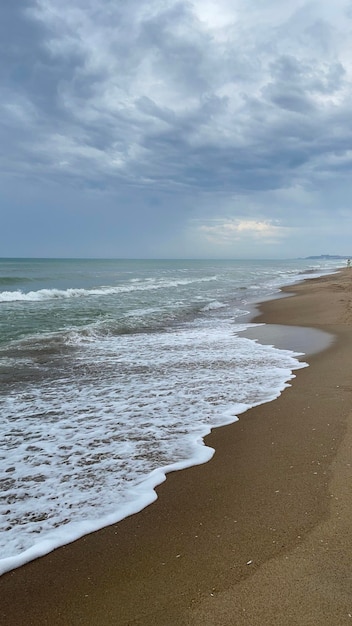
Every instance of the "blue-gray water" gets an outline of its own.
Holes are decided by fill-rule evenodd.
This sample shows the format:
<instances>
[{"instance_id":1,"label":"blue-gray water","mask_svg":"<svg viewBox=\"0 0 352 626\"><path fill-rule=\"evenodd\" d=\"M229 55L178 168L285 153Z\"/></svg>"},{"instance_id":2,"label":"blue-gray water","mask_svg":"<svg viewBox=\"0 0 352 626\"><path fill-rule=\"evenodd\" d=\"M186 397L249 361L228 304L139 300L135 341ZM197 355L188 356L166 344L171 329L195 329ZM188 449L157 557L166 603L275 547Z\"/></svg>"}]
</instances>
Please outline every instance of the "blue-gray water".
<instances>
[{"instance_id":1,"label":"blue-gray water","mask_svg":"<svg viewBox=\"0 0 352 626\"><path fill-rule=\"evenodd\" d=\"M0 387L1 421L0 483L1 487L0 574L78 537L140 510L156 497L152 487L164 480L165 472L208 460L214 452L203 445L203 438L213 427L233 421L249 407L274 399L286 387L294 369L304 366L293 352L259 344L236 333L248 325L246 314L251 304L277 294L280 286L335 269L339 262L290 261L176 261L1 259L0 264Z\"/></svg>"}]
</instances>

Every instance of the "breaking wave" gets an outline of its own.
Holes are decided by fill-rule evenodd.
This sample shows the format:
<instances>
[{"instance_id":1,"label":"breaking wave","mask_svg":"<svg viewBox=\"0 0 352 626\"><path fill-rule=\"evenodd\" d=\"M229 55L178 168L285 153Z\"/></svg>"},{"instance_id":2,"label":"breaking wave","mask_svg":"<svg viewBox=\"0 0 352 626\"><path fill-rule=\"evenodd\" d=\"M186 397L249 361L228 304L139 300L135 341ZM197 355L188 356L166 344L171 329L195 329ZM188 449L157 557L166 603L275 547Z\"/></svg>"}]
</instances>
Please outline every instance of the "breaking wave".
<instances>
[{"instance_id":1,"label":"breaking wave","mask_svg":"<svg viewBox=\"0 0 352 626\"><path fill-rule=\"evenodd\" d=\"M212 276L195 279L183 279L171 281L163 280L131 281L130 284L118 286L103 286L89 289L77 288L71 288L63 290L57 289L43 289L35 291L24 292L20 290L0 292L0 302L9 302L28 301L32 302L52 300L78 298L94 296L102 296L139 291L149 291L189 285L195 283L207 282L216 280L216 276Z\"/></svg>"}]
</instances>

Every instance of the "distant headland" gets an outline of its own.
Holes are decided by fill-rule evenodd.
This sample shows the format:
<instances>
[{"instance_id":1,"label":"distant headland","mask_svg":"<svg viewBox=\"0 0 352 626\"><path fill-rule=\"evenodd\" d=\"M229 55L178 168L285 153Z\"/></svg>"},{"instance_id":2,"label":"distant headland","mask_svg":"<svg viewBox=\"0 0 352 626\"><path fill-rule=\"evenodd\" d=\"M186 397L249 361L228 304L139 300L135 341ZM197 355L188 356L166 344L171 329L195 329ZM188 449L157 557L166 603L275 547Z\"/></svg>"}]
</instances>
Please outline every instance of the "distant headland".
<instances>
[{"instance_id":1,"label":"distant headland","mask_svg":"<svg viewBox=\"0 0 352 626\"><path fill-rule=\"evenodd\" d=\"M344 260L350 257L351 259L352 255L335 255L323 254L321 255L315 256L311 256L305 257L305 259L312 260L320 259L323 260L333 260L338 259L336 260L342 259Z\"/></svg>"}]
</instances>

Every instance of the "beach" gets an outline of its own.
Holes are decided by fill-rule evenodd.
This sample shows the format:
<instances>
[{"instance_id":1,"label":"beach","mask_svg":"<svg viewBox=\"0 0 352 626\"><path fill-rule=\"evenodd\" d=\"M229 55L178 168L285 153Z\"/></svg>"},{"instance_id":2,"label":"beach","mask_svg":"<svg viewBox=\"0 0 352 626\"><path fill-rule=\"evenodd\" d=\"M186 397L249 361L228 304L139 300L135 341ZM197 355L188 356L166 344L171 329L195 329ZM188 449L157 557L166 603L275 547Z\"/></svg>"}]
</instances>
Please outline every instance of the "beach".
<instances>
[{"instance_id":1,"label":"beach","mask_svg":"<svg viewBox=\"0 0 352 626\"><path fill-rule=\"evenodd\" d=\"M350 515L352 504L351 474L352 414L350 371L352 348L352 270L344 269L337 274L304 281L283 290L289 296L262 303L255 321L271 324L315 328L330 333L333 339L328 347L303 358L311 366L296 371L296 377L278 399L249 410L234 424L213 430L205 442L216 450L211 462L167 475L167 480L157 488L158 499L140 513L61 548L0 578L1 622L8 625L80 624L95 625L243 625L338 625L352 623L352 533Z\"/></svg>"}]
</instances>

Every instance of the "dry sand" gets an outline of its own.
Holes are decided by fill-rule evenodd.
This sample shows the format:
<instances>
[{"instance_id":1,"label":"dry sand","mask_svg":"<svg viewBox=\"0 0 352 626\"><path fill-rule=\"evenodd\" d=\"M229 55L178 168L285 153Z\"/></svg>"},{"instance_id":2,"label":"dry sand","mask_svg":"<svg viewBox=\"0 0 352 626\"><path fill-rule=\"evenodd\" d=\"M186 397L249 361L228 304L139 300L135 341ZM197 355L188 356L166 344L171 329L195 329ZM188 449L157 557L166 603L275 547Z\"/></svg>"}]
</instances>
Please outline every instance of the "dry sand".
<instances>
[{"instance_id":1,"label":"dry sand","mask_svg":"<svg viewBox=\"0 0 352 626\"><path fill-rule=\"evenodd\" d=\"M352 623L352 272L346 269L335 275L307 281L285 290L296 295L261 304L259 321L319 328L332 333L335 338L330 347L305 359L312 366L298 371L292 385L275 401L250 410L235 424L215 430L206 440L217 451L208 464L171 474L158 491L159 499L139 514L75 542L0 578L0 623L6 625L82 625L247 626L338 626Z\"/></svg>"}]
</instances>

